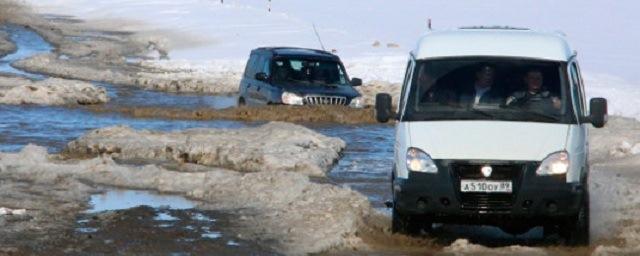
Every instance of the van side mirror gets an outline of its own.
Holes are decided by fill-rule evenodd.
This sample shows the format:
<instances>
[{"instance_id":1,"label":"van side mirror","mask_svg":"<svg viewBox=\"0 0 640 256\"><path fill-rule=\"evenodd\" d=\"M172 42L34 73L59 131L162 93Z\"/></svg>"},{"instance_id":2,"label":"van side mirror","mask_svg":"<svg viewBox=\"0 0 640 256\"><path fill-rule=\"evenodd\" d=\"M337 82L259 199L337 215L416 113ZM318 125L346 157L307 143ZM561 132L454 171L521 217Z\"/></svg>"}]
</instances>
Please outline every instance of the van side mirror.
<instances>
[{"instance_id":1,"label":"van side mirror","mask_svg":"<svg viewBox=\"0 0 640 256\"><path fill-rule=\"evenodd\" d=\"M395 113L393 113L392 108L392 98L389 94L385 93L380 93L376 95L376 96L375 108L376 120L381 123L385 123L389 121L389 119L394 118L395 118Z\"/></svg>"},{"instance_id":2,"label":"van side mirror","mask_svg":"<svg viewBox=\"0 0 640 256\"><path fill-rule=\"evenodd\" d=\"M357 86L361 86L363 83L362 79L358 78L352 78L351 81L350 85L355 87Z\"/></svg>"},{"instance_id":3,"label":"van side mirror","mask_svg":"<svg viewBox=\"0 0 640 256\"><path fill-rule=\"evenodd\" d=\"M269 77L268 76L267 74L263 72L260 72L255 75L255 79L259 81L267 81Z\"/></svg>"},{"instance_id":4,"label":"van side mirror","mask_svg":"<svg viewBox=\"0 0 640 256\"><path fill-rule=\"evenodd\" d=\"M604 98L592 98L590 101L590 115L588 118L592 125L597 128L603 128L606 123L608 118L607 107L607 100Z\"/></svg>"}]
</instances>

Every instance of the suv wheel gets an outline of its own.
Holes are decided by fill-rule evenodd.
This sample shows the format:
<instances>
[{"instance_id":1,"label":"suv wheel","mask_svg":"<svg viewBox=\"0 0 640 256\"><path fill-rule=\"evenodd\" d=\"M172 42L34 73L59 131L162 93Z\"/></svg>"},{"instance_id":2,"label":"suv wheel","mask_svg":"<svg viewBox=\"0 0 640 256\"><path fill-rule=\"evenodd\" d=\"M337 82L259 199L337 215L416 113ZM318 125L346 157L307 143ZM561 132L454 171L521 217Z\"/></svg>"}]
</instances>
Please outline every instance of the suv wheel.
<instances>
[{"instance_id":1,"label":"suv wheel","mask_svg":"<svg viewBox=\"0 0 640 256\"><path fill-rule=\"evenodd\" d=\"M587 193L584 197L582 205L580 210L577 215L571 218L561 229L561 236L564 238L567 245L576 246L583 246L589 244L589 223L590 219L589 214L589 194Z\"/></svg>"},{"instance_id":2,"label":"suv wheel","mask_svg":"<svg viewBox=\"0 0 640 256\"><path fill-rule=\"evenodd\" d=\"M246 106L246 102L244 98L243 97L239 97L238 100L238 106Z\"/></svg>"},{"instance_id":3,"label":"suv wheel","mask_svg":"<svg viewBox=\"0 0 640 256\"><path fill-rule=\"evenodd\" d=\"M394 207L392 213L392 233L399 233L409 235L419 235L423 229L427 232L431 230L432 224L427 218L423 216L403 214L401 213Z\"/></svg>"}]
</instances>

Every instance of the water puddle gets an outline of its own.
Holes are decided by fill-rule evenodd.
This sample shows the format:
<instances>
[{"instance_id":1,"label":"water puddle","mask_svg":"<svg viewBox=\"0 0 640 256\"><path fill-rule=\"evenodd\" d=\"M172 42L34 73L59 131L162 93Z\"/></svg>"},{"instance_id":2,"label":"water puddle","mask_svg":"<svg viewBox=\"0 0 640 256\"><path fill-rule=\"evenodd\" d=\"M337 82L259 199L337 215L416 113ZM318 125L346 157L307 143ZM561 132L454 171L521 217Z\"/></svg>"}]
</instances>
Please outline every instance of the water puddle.
<instances>
[{"instance_id":1,"label":"water puddle","mask_svg":"<svg viewBox=\"0 0 640 256\"><path fill-rule=\"evenodd\" d=\"M113 211L133 208L139 206L148 206L153 208L172 209L191 209L195 207L196 203L180 196L168 195L161 195L147 191L125 190L117 190L113 191L108 191L103 194L91 195L90 204L93 207L86 213L96 213L106 211Z\"/></svg>"},{"instance_id":2,"label":"water puddle","mask_svg":"<svg viewBox=\"0 0 640 256\"><path fill-rule=\"evenodd\" d=\"M240 128L250 126L254 124L234 121L217 120L205 121L146 119L127 118L117 114L97 114L78 108L26 106L0 105L0 151L9 152L16 152L29 143L47 147L50 152L60 152L68 142L77 138L90 130L105 127L117 125L126 125L136 129L144 129L164 131L181 130L193 128Z\"/></svg>"},{"instance_id":3,"label":"water puddle","mask_svg":"<svg viewBox=\"0 0 640 256\"><path fill-rule=\"evenodd\" d=\"M170 93L145 90L130 86L120 86L97 82L93 83L106 88L111 101L104 106L107 108L112 106L125 107L163 107L187 109L199 109L203 108L218 109L228 108L237 106L237 96L233 95L207 95L192 93Z\"/></svg>"},{"instance_id":4,"label":"water puddle","mask_svg":"<svg viewBox=\"0 0 640 256\"><path fill-rule=\"evenodd\" d=\"M11 66L12 63L18 60L30 57L36 55L36 54L49 53L53 50L53 47L39 35L32 30L16 25L5 25L0 27L0 29L10 35L10 40L16 45L17 49L15 52L6 56L0 60L0 73L8 73L36 80L41 80L47 77L43 75L30 73L15 68Z\"/></svg>"},{"instance_id":5,"label":"water puddle","mask_svg":"<svg viewBox=\"0 0 640 256\"><path fill-rule=\"evenodd\" d=\"M153 193L149 191L127 190L110 190L104 193L91 196L90 201L92 208L79 215L76 223L75 232L76 236L90 238L82 240L83 248L83 253L91 254L94 247L102 253L111 251L121 254L125 249L134 252L142 250L150 254L165 253L171 251L177 251L186 255L215 253L221 255L272 254L260 244L243 240L237 234L233 233L235 222L234 214L214 211L204 211L196 209L197 202L192 201L180 196Z\"/></svg>"}]
</instances>

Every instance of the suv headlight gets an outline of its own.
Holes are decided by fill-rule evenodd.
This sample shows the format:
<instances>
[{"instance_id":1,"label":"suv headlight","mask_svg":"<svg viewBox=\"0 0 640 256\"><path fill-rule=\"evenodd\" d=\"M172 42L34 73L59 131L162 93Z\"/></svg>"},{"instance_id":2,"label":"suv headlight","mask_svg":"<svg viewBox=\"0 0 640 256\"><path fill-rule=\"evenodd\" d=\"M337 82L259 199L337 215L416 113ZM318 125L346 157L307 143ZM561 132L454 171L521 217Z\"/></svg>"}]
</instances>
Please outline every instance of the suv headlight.
<instances>
[{"instance_id":1,"label":"suv headlight","mask_svg":"<svg viewBox=\"0 0 640 256\"><path fill-rule=\"evenodd\" d=\"M536 171L536 174L541 176L558 175L566 174L568 170L570 165L569 155L566 151L562 151L551 154L544 159L539 167Z\"/></svg>"},{"instance_id":2,"label":"suv headlight","mask_svg":"<svg viewBox=\"0 0 640 256\"><path fill-rule=\"evenodd\" d=\"M283 92L281 98L281 99L284 104L293 105L302 105L304 104L303 99L304 98L294 93L287 92Z\"/></svg>"},{"instance_id":3,"label":"suv headlight","mask_svg":"<svg viewBox=\"0 0 640 256\"><path fill-rule=\"evenodd\" d=\"M364 106L364 101L362 97L355 97L357 98L353 98L350 103L349 106L353 108L363 108Z\"/></svg>"},{"instance_id":4,"label":"suv headlight","mask_svg":"<svg viewBox=\"0 0 640 256\"><path fill-rule=\"evenodd\" d=\"M437 173L438 169L434 162L428 154L419 149L415 148L409 148L407 152L406 158L407 164L407 169L414 172L433 173Z\"/></svg>"}]
</instances>

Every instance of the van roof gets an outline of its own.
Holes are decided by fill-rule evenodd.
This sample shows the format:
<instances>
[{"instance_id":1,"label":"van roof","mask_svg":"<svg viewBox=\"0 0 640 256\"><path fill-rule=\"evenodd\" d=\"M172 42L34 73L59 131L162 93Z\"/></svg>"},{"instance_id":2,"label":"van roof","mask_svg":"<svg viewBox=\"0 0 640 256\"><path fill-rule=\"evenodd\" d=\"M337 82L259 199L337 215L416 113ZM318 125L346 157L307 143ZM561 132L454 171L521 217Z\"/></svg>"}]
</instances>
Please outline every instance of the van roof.
<instances>
[{"instance_id":1,"label":"van roof","mask_svg":"<svg viewBox=\"0 0 640 256\"><path fill-rule=\"evenodd\" d=\"M339 58L335 55L329 52L321 50L304 48L290 47L263 47L253 50L256 51L266 51L271 52L274 56L297 57L310 57L326 59L331 59L335 60Z\"/></svg>"},{"instance_id":2,"label":"van roof","mask_svg":"<svg viewBox=\"0 0 640 256\"><path fill-rule=\"evenodd\" d=\"M539 32L523 28L499 27L465 27L453 30L435 31L425 34L419 41L417 47L413 52L416 59L425 59L447 57L479 56L494 57L514 57L561 61L567 61L575 54L566 41L563 36L558 33Z\"/></svg>"}]
</instances>

